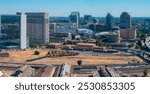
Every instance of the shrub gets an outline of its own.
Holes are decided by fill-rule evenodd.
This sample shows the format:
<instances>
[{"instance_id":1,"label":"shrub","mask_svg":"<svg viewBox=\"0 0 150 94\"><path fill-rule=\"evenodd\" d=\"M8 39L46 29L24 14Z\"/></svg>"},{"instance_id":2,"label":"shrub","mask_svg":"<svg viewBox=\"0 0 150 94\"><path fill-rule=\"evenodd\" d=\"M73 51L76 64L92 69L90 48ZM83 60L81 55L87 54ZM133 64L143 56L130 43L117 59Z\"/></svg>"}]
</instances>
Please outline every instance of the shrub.
<instances>
[{"instance_id":1,"label":"shrub","mask_svg":"<svg viewBox=\"0 0 150 94\"><path fill-rule=\"evenodd\" d=\"M39 55L41 53L39 51L35 51L34 54L35 55Z\"/></svg>"},{"instance_id":2,"label":"shrub","mask_svg":"<svg viewBox=\"0 0 150 94\"><path fill-rule=\"evenodd\" d=\"M78 65L82 65L82 60L79 60L77 61Z\"/></svg>"}]
</instances>

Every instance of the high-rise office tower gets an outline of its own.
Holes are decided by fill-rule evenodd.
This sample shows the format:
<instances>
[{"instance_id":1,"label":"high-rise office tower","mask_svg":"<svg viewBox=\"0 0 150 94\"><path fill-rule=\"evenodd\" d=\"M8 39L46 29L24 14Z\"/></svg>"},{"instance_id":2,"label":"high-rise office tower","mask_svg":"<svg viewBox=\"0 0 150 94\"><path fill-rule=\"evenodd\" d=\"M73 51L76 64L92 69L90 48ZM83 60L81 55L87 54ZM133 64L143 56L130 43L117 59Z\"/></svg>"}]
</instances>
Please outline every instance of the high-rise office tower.
<instances>
[{"instance_id":1,"label":"high-rise office tower","mask_svg":"<svg viewBox=\"0 0 150 94\"><path fill-rule=\"evenodd\" d=\"M93 19L92 15L84 15L84 23L86 24L91 23L92 24L93 23Z\"/></svg>"},{"instance_id":2,"label":"high-rise office tower","mask_svg":"<svg viewBox=\"0 0 150 94\"><path fill-rule=\"evenodd\" d=\"M57 28L57 24L55 23L53 23L54 27L54 32L58 31L56 30Z\"/></svg>"},{"instance_id":3,"label":"high-rise office tower","mask_svg":"<svg viewBox=\"0 0 150 94\"><path fill-rule=\"evenodd\" d=\"M72 12L70 16L69 14L69 23L74 24L76 24L76 28L74 29L76 29L76 33L78 33L79 26L80 14L79 12Z\"/></svg>"},{"instance_id":4,"label":"high-rise office tower","mask_svg":"<svg viewBox=\"0 0 150 94\"><path fill-rule=\"evenodd\" d=\"M109 12L106 17L106 30L110 31L114 25L114 18Z\"/></svg>"},{"instance_id":5,"label":"high-rise office tower","mask_svg":"<svg viewBox=\"0 0 150 94\"><path fill-rule=\"evenodd\" d=\"M43 12L41 13L26 13L27 17L27 35L29 42L30 46L33 45L44 45L48 43L49 41L49 17L48 13Z\"/></svg>"},{"instance_id":6,"label":"high-rise office tower","mask_svg":"<svg viewBox=\"0 0 150 94\"><path fill-rule=\"evenodd\" d=\"M150 32L150 19L145 19L144 22L144 30Z\"/></svg>"},{"instance_id":7,"label":"high-rise office tower","mask_svg":"<svg viewBox=\"0 0 150 94\"><path fill-rule=\"evenodd\" d=\"M1 14L0 16L0 40L1 38Z\"/></svg>"},{"instance_id":8,"label":"high-rise office tower","mask_svg":"<svg viewBox=\"0 0 150 94\"><path fill-rule=\"evenodd\" d=\"M1 15L0 19L1 17L0 23L1 21L1 29L0 33L1 32L0 36L1 35L0 39L1 43L0 41L0 46L3 48L17 48L26 49L27 45L26 34L27 30L25 29L27 29L26 24L26 15L24 14L19 13L21 14L11 15Z\"/></svg>"},{"instance_id":9,"label":"high-rise office tower","mask_svg":"<svg viewBox=\"0 0 150 94\"><path fill-rule=\"evenodd\" d=\"M123 29L128 29L126 28L131 29L131 17L129 13L127 12L123 12L120 17L120 28Z\"/></svg>"},{"instance_id":10,"label":"high-rise office tower","mask_svg":"<svg viewBox=\"0 0 150 94\"><path fill-rule=\"evenodd\" d=\"M22 49L26 49L24 48L28 47L27 42L27 22L26 15L22 14L20 14L21 20L20 18L21 22L21 25L20 23L21 29L20 27L21 32L20 37L20 48Z\"/></svg>"}]
</instances>

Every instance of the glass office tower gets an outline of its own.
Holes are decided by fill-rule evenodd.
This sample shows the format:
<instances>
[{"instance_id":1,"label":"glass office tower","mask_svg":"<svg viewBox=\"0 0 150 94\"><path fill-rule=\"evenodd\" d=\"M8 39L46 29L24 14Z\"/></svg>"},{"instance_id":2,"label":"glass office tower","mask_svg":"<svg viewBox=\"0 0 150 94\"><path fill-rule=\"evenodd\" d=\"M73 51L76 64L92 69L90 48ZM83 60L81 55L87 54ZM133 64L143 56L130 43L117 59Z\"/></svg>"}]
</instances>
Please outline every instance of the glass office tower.
<instances>
[{"instance_id":1,"label":"glass office tower","mask_svg":"<svg viewBox=\"0 0 150 94\"><path fill-rule=\"evenodd\" d=\"M0 24L1 22L0 27L1 25L0 34L0 48L4 48L8 49L17 48L26 49L27 45L26 44L26 15L19 13L21 14L11 15L0 15Z\"/></svg>"}]
</instances>

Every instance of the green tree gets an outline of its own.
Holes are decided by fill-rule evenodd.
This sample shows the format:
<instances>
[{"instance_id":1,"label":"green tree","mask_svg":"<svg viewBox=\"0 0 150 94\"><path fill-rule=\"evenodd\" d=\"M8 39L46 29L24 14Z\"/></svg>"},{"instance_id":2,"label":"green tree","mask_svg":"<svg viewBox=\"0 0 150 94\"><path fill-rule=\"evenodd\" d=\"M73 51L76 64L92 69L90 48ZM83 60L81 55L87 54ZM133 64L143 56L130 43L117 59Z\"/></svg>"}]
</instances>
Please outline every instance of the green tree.
<instances>
[{"instance_id":1,"label":"green tree","mask_svg":"<svg viewBox=\"0 0 150 94\"><path fill-rule=\"evenodd\" d=\"M82 65L82 60L78 60L77 63L79 66Z\"/></svg>"},{"instance_id":2,"label":"green tree","mask_svg":"<svg viewBox=\"0 0 150 94\"><path fill-rule=\"evenodd\" d=\"M39 55L41 53L38 51L34 51L34 55Z\"/></svg>"},{"instance_id":3,"label":"green tree","mask_svg":"<svg viewBox=\"0 0 150 94\"><path fill-rule=\"evenodd\" d=\"M143 71L143 77L146 77L148 73L148 70L147 69Z\"/></svg>"},{"instance_id":4,"label":"green tree","mask_svg":"<svg viewBox=\"0 0 150 94\"><path fill-rule=\"evenodd\" d=\"M140 49L140 46L138 45L136 45L135 49Z\"/></svg>"},{"instance_id":5,"label":"green tree","mask_svg":"<svg viewBox=\"0 0 150 94\"><path fill-rule=\"evenodd\" d=\"M96 45L99 46L103 46L103 43L101 39L99 39L96 41Z\"/></svg>"},{"instance_id":6,"label":"green tree","mask_svg":"<svg viewBox=\"0 0 150 94\"><path fill-rule=\"evenodd\" d=\"M137 49L141 49L142 47L142 43L143 42L139 41L136 43L136 47L135 48Z\"/></svg>"},{"instance_id":7,"label":"green tree","mask_svg":"<svg viewBox=\"0 0 150 94\"><path fill-rule=\"evenodd\" d=\"M142 50L148 51L150 49L145 45L141 47L141 51Z\"/></svg>"},{"instance_id":8,"label":"green tree","mask_svg":"<svg viewBox=\"0 0 150 94\"><path fill-rule=\"evenodd\" d=\"M132 44L128 45L129 48L134 47L134 43L130 43Z\"/></svg>"}]
</instances>

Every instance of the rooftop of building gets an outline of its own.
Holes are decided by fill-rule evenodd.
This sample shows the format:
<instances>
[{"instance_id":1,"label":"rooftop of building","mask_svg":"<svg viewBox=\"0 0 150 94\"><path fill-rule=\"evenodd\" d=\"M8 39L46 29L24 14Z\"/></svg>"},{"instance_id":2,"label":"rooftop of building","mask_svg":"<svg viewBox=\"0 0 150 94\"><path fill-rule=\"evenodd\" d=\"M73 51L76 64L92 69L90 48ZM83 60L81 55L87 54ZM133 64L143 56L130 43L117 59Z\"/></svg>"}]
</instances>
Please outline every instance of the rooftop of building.
<instances>
[{"instance_id":1,"label":"rooftop of building","mask_svg":"<svg viewBox=\"0 0 150 94\"><path fill-rule=\"evenodd\" d=\"M4 77L8 76L23 77L67 77L65 76L70 77L146 77L150 77L150 64L91 64L93 65L84 64L84 63L80 65L69 65L65 63L66 64L56 65L50 65L44 64L40 65L36 64L32 65L33 64L25 65L21 65L21 66L17 68L17 67L8 74L9 69L8 68L8 66L6 69L6 66L0 66L4 68L0 71L0 76L4 76ZM12 65L7 65L10 66L9 68L11 68L11 66ZM146 72L146 76L145 74L144 72Z\"/></svg>"},{"instance_id":2,"label":"rooftop of building","mask_svg":"<svg viewBox=\"0 0 150 94\"><path fill-rule=\"evenodd\" d=\"M91 43L78 43L75 45L80 45L91 46L95 46L95 44Z\"/></svg>"},{"instance_id":3,"label":"rooftop of building","mask_svg":"<svg viewBox=\"0 0 150 94\"><path fill-rule=\"evenodd\" d=\"M105 31L106 32L102 32L95 34L96 36L103 35L117 35L119 34L115 32L111 32Z\"/></svg>"}]
</instances>

